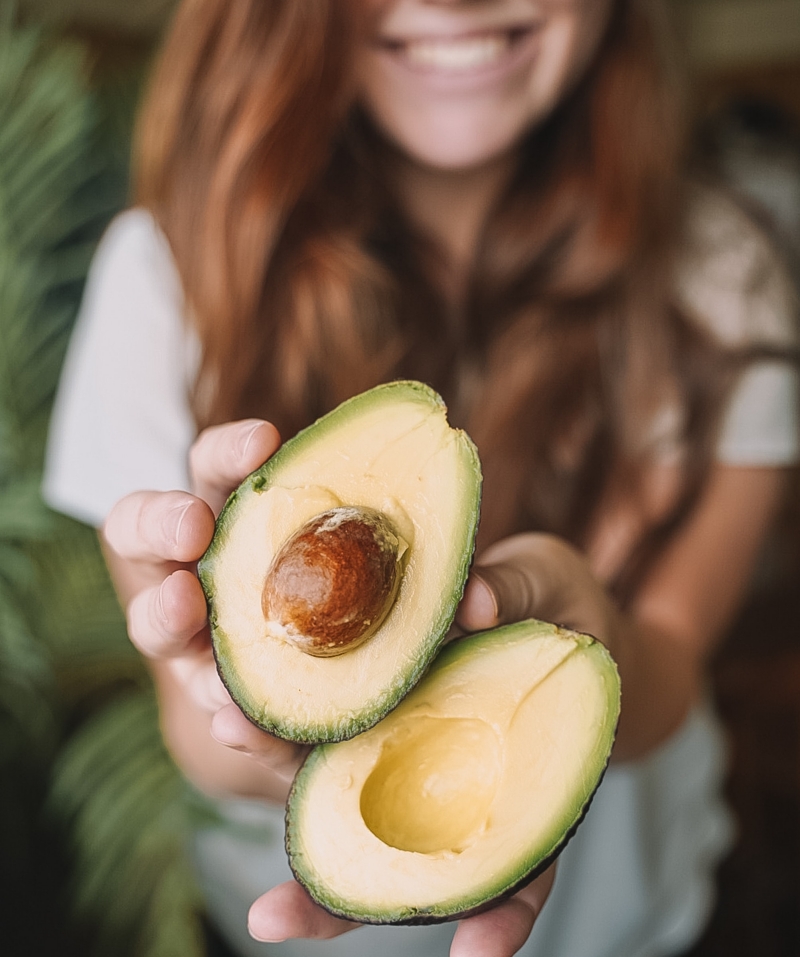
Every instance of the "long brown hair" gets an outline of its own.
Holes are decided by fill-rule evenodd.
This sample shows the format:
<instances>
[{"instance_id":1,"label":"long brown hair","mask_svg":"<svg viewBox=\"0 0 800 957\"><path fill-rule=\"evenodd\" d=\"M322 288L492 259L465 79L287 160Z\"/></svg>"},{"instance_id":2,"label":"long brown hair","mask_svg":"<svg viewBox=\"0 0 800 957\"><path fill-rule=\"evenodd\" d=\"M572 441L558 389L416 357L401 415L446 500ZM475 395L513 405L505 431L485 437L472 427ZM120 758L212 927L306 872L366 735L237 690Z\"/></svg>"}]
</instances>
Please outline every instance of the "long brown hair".
<instances>
[{"instance_id":1,"label":"long brown hair","mask_svg":"<svg viewBox=\"0 0 800 957\"><path fill-rule=\"evenodd\" d=\"M703 478L723 388L730 378L720 350L674 306L671 277L683 201L681 109L651 0L618 0L595 60L581 82L521 146L517 171L484 228L461 323L449 322L446 305L422 262L432 244L417 233L391 192L390 149L352 100L349 51L358 27L344 0L184 0L164 48L140 124L137 200L152 210L170 242L204 354L194 403L199 425L257 413L271 418L286 437L347 396L388 378L405 375L428 381L444 393L458 423L466 426L479 446L485 471L483 541L528 528L546 528L583 544L599 504L613 484L634 487L642 466L640 441L645 421L664 397L664 383L677 384L685 405L685 442L690 452L681 499L659 528L663 535L688 507Z\"/></svg>"}]
</instances>

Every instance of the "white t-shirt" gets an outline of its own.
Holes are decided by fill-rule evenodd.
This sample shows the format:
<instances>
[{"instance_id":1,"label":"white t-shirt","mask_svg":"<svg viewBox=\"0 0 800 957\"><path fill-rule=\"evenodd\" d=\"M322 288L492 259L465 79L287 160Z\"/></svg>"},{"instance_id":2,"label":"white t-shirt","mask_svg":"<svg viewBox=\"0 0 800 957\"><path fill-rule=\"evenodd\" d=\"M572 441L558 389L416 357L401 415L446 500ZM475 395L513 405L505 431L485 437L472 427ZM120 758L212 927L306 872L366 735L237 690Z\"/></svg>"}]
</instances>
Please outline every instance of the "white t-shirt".
<instances>
[{"instance_id":1,"label":"white t-shirt","mask_svg":"<svg viewBox=\"0 0 800 957\"><path fill-rule=\"evenodd\" d=\"M188 397L199 359L198 343L185 323L181 288L167 243L146 211L133 209L119 216L109 229L93 262L83 306L65 365L52 423L44 484L45 497L53 507L99 526L117 499L134 490L188 488L188 451L196 432ZM522 954L555 957L658 957L685 949L701 931L713 900L713 870L731 841L731 821L720 799L725 749L712 714L699 708L667 744L639 764L611 767L584 822L560 858L556 886ZM256 945L246 933L246 910L258 894L290 876L283 849L281 809L249 801L230 801L223 808L237 827L201 831L193 845L198 870L212 916L243 955L283 954L287 957L373 957L440 957L447 954L454 925L419 928L364 928L333 941ZM728 342L793 343L793 295L767 244L744 216L722 198L710 193L696 197L691 239L677 279L685 304ZM730 404L717 457L732 464L783 465L798 461L798 381L785 364L761 361L744 375ZM669 445L676 420L666 415L658 439ZM242 823L256 826L258 838L243 835Z\"/></svg>"}]
</instances>

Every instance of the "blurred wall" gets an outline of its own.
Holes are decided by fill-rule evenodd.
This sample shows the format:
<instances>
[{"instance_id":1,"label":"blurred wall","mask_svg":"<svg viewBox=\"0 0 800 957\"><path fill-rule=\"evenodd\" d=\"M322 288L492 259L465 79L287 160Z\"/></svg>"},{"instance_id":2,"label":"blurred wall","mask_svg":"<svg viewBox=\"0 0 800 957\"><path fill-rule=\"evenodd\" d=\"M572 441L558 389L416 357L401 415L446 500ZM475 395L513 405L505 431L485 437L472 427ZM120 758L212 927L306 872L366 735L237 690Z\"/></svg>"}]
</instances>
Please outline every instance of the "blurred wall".
<instances>
[{"instance_id":1,"label":"blurred wall","mask_svg":"<svg viewBox=\"0 0 800 957\"><path fill-rule=\"evenodd\" d=\"M722 76L723 88L729 77L753 76L752 84L756 89L774 95L800 118L800 0L668 0L675 14L693 69L698 76L701 90ZM67 23L95 34L138 43L154 38L164 26L177 0L13 0L28 20ZM737 79L733 92L743 85Z\"/></svg>"},{"instance_id":2,"label":"blurred wall","mask_svg":"<svg viewBox=\"0 0 800 957\"><path fill-rule=\"evenodd\" d=\"M671 0L694 76L695 96L700 115L714 112L736 97L755 96L771 101L800 120L800 0Z\"/></svg>"},{"instance_id":3,"label":"blurred wall","mask_svg":"<svg viewBox=\"0 0 800 957\"><path fill-rule=\"evenodd\" d=\"M157 33L166 21L175 4L175 0L17 0L18 7L26 18L40 22L69 23L95 30L106 30L112 33L126 33L141 37Z\"/></svg>"},{"instance_id":4,"label":"blurred wall","mask_svg":"<svg viewBox=\"0 0 800 957\"><path fill-rule=\"evenodd\" d=\"M690 59L700 70L727 69L736 66L798 62L800 58L800 2L796 0L671 0L684 31Z\"/></svg>"},{"instance_id":5,"label":"blurred wall","mask_svg":"<svg viewBox=\"0 0 800 957\"><path fill-rule=\"evenodd\" d=\"M670 0L685 31L690 56L693 62L704 68L726 68L744 63L773 62L800 58L800 2L796 0ZM32 19L80 22L84 26L141 35L155 33L162 27L176 0L18 0L20 8Z\"/></svg>"}]
</instances>

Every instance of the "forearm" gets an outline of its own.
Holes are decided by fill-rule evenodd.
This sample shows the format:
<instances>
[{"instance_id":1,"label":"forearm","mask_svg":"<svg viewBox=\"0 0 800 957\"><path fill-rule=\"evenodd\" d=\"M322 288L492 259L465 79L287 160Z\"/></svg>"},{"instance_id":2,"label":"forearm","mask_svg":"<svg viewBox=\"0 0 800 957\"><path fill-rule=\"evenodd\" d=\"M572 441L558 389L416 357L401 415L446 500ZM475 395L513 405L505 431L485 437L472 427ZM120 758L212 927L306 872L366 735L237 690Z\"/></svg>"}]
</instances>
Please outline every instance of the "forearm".
<instances>
[{"instance_id":1,"label":"forearm","mask_svg":"<svg viewBox=\"0 0 800 957\"><path fill-rule=\"evenodd\" d=\"M665 740L677 727L703 692L709 659L735 619L744 600L767 533L780 507L787 481L786 473L780 469L718 467L713 472L705 492L688 524L666 548L633 601L628 616L616 612L608 631L611 650L617 659L622 677L622 714L615 757L620 760L640 757Z\"/></svg>"},{"instance_id":2,"label":"forearm","mask_svg":"<svg viewBox=\"0 0 800 957\"><path fill-rule=\"evenodd\" d=\"M680 726L695 703L701 698L704 682L704 665L692 649L663 630L633 617L620 614L612 649L620 673L622 686L622 707L612 761L628 761L642 758L667 740Z\"/></svg>"}]
</instances>

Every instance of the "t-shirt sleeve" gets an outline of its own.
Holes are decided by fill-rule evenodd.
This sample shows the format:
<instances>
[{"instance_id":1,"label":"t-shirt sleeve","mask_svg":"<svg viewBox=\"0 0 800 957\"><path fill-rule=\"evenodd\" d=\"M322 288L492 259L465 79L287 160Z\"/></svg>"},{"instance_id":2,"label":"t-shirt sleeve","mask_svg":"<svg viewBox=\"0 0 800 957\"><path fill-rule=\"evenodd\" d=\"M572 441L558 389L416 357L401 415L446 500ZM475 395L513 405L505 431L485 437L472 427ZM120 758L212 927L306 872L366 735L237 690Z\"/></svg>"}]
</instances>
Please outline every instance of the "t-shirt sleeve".
<instances>
[{"instance_id":1,"label":"t-shirt sleeve","mask_svg":"<svg viewBox=\"0 0 800 957\"><path fill-rule=\"evenodd\" d=\"M698 322L706 325L724 344L736 347L764 346L790 352L798 347L798 307L796 287L769 241L741 210L724 196L710 192L696 196L686 257L679 278L683 303ZM786 466L800 462L800 392L797 366L790 361L757 360L743 372L725 410L716 456L724 464L747 466Z\"/></svg>"},{"instance_id":2,"label":"t-shirt sleeve","mask_svg":"<svg viewBox=\"0 0 800 957\"><path fill-rule=\"evenodd\" d=\"M198 364L198 345L183 320L183 295L168 245L149 213L136 208L116 217L101 241L90 270L83 302L65 361L50 426L43 486L44 499L54 508L99 527L116 501L131 491L147 490L189 489L188 451L196 432L189 402L190 387Z\"/></svg>"},{"instance_id":3,"label":"t-shirt sleeve","mask_svg":"<svg viewBox=\"0 0 800 957\"><path fill-rule=\"evenodd\" d=\"M800 461L800 422L798 418L798 405L800 398L797 370L786 363L758 362L744 373L729 403L717 449L717 460L726 464L745 466L790 466Z\"/></svg>"}]
</instances>

